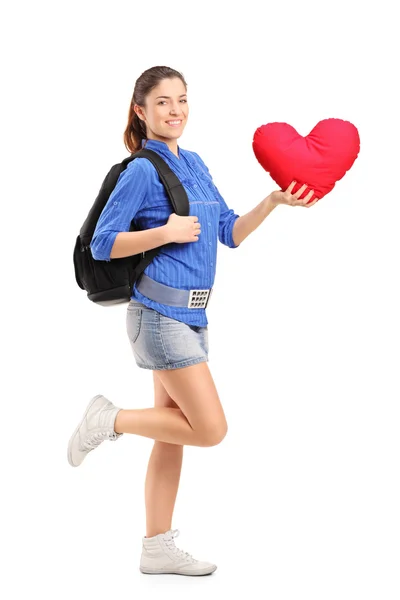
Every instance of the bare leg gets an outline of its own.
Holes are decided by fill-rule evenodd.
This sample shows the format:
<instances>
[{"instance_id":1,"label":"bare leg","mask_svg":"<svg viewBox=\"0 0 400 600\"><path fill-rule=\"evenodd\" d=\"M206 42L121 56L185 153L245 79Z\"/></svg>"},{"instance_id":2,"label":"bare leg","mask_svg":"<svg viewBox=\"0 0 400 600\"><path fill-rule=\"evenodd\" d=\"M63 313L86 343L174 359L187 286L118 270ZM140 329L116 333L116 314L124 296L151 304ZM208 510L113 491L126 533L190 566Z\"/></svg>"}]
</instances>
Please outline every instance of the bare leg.
<instances>
[{"instance_id":1,"label":"bare leg","mask_svg":"<svg viewBox=\"0 0 400 600\"><path fill-rule=\"evenodd\" d=\"M127 410L120 410L116 418L114 428L117 433L129 433L151 438L155 440L169 443L202 446L201 439L193 430L180 409L161 407L154 408Z\"/></svg>"},{"instance_id":2,"label":"bare leg","mask_svg":"<svg viewBox=\"0 0 400 600\"><path fill-rule=\"evenodd\" d=\"M226 434L227 428L225 416L207 363L203 362L181 369L158 371L158 376L169 395L180 408L175 408L160 406L144 409L120 410L115 421L114 428L117 433L131 433L151 438L155 440L172 444L200 446L210 446L220 443Z\"/></svg>"},{"instance_id":3,"label":"bare leg","mask_svg":"<svg viewBox=\"0 0 400 600\"><path fill-rule=\"evenodd\" d=\"M146 537L152 537L160 533L164 533L172 528L172 520L180 479L183 456L183 445L155 441L148 466L145 484L146 524ZM156 371L153 371L155 406L160 407L178 408L161 383Z\"/></svg>"}]
</instances>

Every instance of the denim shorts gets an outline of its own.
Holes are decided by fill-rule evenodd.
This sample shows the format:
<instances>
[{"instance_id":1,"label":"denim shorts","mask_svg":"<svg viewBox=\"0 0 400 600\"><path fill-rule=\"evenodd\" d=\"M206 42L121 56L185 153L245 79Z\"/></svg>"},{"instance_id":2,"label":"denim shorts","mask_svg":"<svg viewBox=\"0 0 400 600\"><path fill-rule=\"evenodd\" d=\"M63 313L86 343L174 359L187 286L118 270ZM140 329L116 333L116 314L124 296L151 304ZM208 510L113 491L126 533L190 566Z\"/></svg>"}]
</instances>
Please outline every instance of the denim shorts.
<instances>
[{"instance_id":1,"label":"denim shorts","mask_svg":"<svg viewBox=\"0 0 400 600\"><path fill-rule=\"evenodd\" d=\"M136 300L131 300L127 306L126 323L127 333L136 363L140 368L156 370L174 369L186 367L195 364L208 361L208 327L190 325L166 316Z\"/></svg>"}]
</instances>

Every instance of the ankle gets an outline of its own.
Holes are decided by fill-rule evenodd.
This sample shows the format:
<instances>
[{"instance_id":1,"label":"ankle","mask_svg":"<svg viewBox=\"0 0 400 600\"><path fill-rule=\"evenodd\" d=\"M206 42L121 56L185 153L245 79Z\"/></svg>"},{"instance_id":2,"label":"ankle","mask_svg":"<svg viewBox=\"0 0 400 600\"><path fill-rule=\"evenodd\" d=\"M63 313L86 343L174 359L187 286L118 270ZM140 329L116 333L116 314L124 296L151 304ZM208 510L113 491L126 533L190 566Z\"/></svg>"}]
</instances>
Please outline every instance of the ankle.
<instances>
[{"instance_id":1,"label":"ankle","mask_svg":"<svg viewBox=\"0 0 400 600\"><path fill-rule=\"evenodd\" d=\"M160 528L156 529L149 529L146 531L146 535L145 538L148 539L156 536L160 534L165 534L170 528Z\"/></svg>"},{"instance_id":2,"label":"ankle","mask_svg":"<svg viewBox=\"0 0 400 600\"><path fill-rule=\"evenodd\" d=\"M117 414L114 423L114 429L115 433L120 434L124 433L123 426L123 414L124 410L120 409Z\"/></svg>"}]
</instances>

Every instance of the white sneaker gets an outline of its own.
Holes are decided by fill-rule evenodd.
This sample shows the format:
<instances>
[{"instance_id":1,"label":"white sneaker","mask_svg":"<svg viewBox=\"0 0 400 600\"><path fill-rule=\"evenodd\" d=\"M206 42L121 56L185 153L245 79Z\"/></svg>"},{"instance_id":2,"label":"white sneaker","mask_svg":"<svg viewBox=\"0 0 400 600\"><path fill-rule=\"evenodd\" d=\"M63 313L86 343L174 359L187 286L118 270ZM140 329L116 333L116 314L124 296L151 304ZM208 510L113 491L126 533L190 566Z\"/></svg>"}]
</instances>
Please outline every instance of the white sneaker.
<instances>
[{"instance_id":1,"label":"white sneaker","mask_svg":"<svg viewBox=\"0 0 400 600\"><path fill-rule=\"evenodd\" d=\"M81 421L70 439L68 446L68 460L70 465L76 467L80 465L88 453L101 444L106 438L113 441L121 437L122 433L115 433L114 428L115 418L120 409L114 406L108 399L101 395L96 395L90 402L85 412Z\"/></svg>"},{"instance_id":2,"label":"white sneaker","mask_svg":"<svg viewBox=\"0 0 400 600\"><path fill-rule=\"evenodd\" d=\"M143 537L143 546L140 564L140 572L147 574L175 574L195 576L212 574L217 568L216 565L206 562L201 562L195 559L188 553L178 549L175 545L174 538L179 535L179 529L168 531L150 538Z\"/></svg>"}]
</instances>

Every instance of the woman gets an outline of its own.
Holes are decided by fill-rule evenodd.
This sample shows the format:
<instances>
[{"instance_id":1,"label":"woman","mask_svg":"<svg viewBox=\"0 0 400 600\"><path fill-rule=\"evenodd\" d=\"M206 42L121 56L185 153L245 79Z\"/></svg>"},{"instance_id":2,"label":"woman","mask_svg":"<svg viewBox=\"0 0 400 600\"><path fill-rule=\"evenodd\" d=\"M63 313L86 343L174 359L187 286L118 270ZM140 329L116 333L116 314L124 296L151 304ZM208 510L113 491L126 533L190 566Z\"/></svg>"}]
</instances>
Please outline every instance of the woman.
<instances>
[{"instance_id":1,"label":"woman","mask_svg":"<svg viewBox=\"0 0 400 600\"><path fill-rule=\"evenodd\" d=\"M175 573L189 575L208 575L217 568L214 564L198 561L175 546L174 539L179 532L170 528L180 477L184 445L207 447L220 443L226 435L227 425L223 409L208 364L208 323L205 310L214 280L218 239L228 247L237 248L250 233L254 231L277 205L305 206L314 194L311 190L303 200L299 199L307 185L291 195L295 182L285 191L274 191L252 210L243 216L236 215L227 205L215 186L206 166L198 154L180 148L177 143L187 123L189 112L186 83L181 73L167 67L154 67L144 72L136 82L124 138L125 146L132 153L144 146L159 153L184 185L190 204L190 215L183 217L175 214L154 167L145 157L134 159L121 175L98 221L91 243L92 256L99 261L134 255L162 245L162 251L146 269L140 281L135 283L131 300L127 308L127 331L137 366L153 370L155 408L128 410L118 408L100 394L93 398L69 442L68 458L71 465L78 466L89 452L106 439L116 440L125 432L155 439L148 467L145 485L146 517L146 535L143 539L140 568L143 573ZM140 231L129 232L129 226L134 217Z\"/></svg>"}]
</instances>

